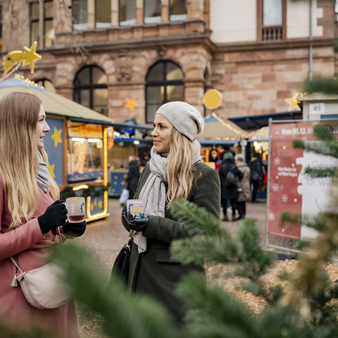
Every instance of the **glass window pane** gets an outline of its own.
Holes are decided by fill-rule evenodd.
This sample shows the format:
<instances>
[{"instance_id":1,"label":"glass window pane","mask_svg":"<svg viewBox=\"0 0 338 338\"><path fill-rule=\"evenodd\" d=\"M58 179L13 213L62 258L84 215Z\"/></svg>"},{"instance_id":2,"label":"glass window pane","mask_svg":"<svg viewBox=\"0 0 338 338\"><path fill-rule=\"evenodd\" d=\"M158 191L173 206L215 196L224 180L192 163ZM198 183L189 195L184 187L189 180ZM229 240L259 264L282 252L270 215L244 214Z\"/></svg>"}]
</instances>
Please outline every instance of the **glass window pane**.
<instances>
[{"instance_id":1,"label":"glass window pane","mask_svg":"<svg viewBox=\"0 0 338 338\"><path fill-rule=\"evenodd\" d=\"M54 39L54 29L53 20L47 20L49 21L45 21L45 29L44 27L45 33L44 46L47 47L52 47Z\"/></svg>"},{"instance_id":2,"label":"glass window pane","mask_svg":"<svg viewBox=\"0 0 338 338\"><path fill-rule=\"evenodd\" d=\"M119 0L119 22L121 26L132 25L136 24L136 0Z\"/></svg>"},{"instance_id":3,"label":"glass window pane","mask_svg":"<svg viewBox=\"0 0 338 338\"><path fill-rule=\"evenodd\" d=\"M170 0L170 21L174 21L183 20L187 19L187 0Z\"/></svg>"},{"instance_id":4,"label":"glass window pane","mask_svg":"<svg viewBox=\"0 0 338 338\"><path fill-rule=\"evenodd\" d=\"M95 7L96 27L100 28L103 27L109 27L111 24L111 0L96 0L95 5Z\"/></svg>"},{"instance_id":5,"label":"glass window pane","mask_svg":"<svg viewBox=\"0 0 338 338\"><path fill-rule=\"evenodd\" d=\"M88 142L87 165L87 169L88 167L89 171L98 170L102 169L102 140L98 139L90 139L89 137Z\"/></svg>"},{"instance_id":6,"label":"glass window pane","mask_svg":"<svg viewBox=\"0 0 338 338\"><path fill-rule=\"evenodd\" d=\"M145 0L144 3L144 22L147 23L154 23L161 22L161 0Z\"/></svg>"},{"instance_id":7,"label":"glass window pane","mask_svg":"<svg viewBox=\"0 0 338 338\"><path fill-rule=\"evenodd\" d=\"M38 36L39 26L38 22L32 22L31 25L31 40L30 44L31 44L35 41L38 41Z\"/></svg>"},{"instance_id":8,"label":"glass window pane","mask_svg":"<svg viewBox=\"0 0 338 338\"><path fill-rule=\"evenodd\" d=\"M39 3L37 2L33 3L31 3L31 20L38 20L39 18Z\"/></svg>"},{"instance_id":9,"label":"glass window pane","mask_svg":"<svg viewBox=\"0 0 338 338\"><path fill-rule=\"evenodd\" d=\"M147 89L147 102L153 104L161 104L163 101L163 95L164 89L163 91L163 86L148 86Z\"/></svg>"},{"instance_id":10,"label":"glass window pane","mask_svg":"<svg viewBox=\"0 0 338 338\"><path fill-rule=\"evenodd\" d=\"M49 1L44 3L44 14L45 18L52 18L54 16L53 13L53 1Z\"/></svg>"},{"instance_id":11,"label":"glass window pane","mask_svg":"<svg viewBox=\"0 0 338 338\"><path fill-rule=\"evenodd\" d=\"M90 108L90 90L88 89L84 89L79 91L79 100L78 102L83 105Z\"/></svg>"},{"instance_id":12,"label":"glass window pane","mask_svg":"<svg viewBox=\"0 0 338 338\"><path fill-rule=\"evenodd\" d=\"M263 0L263 26L278 26L282 25L282 0Z\"/></svg>"},{"instance_id":13,"label":"glass window pane","mask_svg":"<svg viewBox=\"0 0 338 338\"><path fill-rule=\"evenodd\" d=\"M103 71L96 67L94 67L93 70L93 84L105 84L107 83L107 79L106 75Z\"/></svg>"},{"instance_id":14,"label":"glass window pane","mask_svg":"<svg viewBox=\"0 0 338 338\"><path fill-rule=\"evenodd\" d=\"M163 63L161 62L152 67L147 77L147 81L162 81L164 80L163 73Z\"/></svg>"},{"instance_id":15,"label":"glass window pane","mask_svg":"<svg viewBox=\"0 0 338 338\"><path fill-rule=\"evenodd\" d=\"M93 92L93 109L98 112L104 114L105 116L107 112L108 92L107 88L103 88L101 89L95 89Z\"/></svg>"},{"instance_id":16,"label":"glass window pane","mask_svg":"<svg viewBox=\"0 0 338 338\"><path fill-rule=\"evenodd\" d=\"M89 85L90 81L90 69L91 68L87 67L83 69L77 74L75 81L75 86L88 85Z\"/></svg>"},{"instance_id":17,"label":"glass window pane","mask_svg":"<svg viewBox=\"0 0 338 338\"><path fill-rule=\"evenodd\" d=\"M167 101L183 101L184 99L184 86L182 85L177 85L175 86L168 86L166 87L167 93Z\"/></svg>"},{"instance_id":18,"label":"glass window pane","mask_svg":"<svg viewBox=\"0 0 338 338\"><path fill-rule=\"evenodd\" d=\"M168 62L167 65L167 74L166 76L167 80L182 80L183 78L183 74L180 68L178 67L174 64L170 62Z\"/></svg>"},{"instance_id":19,"label":"glass window pane","mask_svg":"<svg viewBox=\"0 0 338 338\"><path fill-rule=\"evenodd\" d=\"M73 28L78 30L82 30L87 29L88 25L87 26L88 20L88 13L87 0L73 0L72 3L72 12Z\"/></svg>"}]
</instances>

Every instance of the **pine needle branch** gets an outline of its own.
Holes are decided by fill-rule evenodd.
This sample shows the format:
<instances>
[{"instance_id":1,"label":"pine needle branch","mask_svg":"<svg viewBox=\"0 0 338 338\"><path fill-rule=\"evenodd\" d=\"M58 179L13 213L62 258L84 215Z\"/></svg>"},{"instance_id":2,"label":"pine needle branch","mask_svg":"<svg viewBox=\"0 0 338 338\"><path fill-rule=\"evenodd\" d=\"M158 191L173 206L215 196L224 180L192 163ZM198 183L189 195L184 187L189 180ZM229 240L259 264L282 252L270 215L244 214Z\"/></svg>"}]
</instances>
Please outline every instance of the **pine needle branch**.
<instances>
[{"instance_id":1,"label":"pine needle branch","mask_svg":"<svg viewBox=\"0 0 338 338\"><path fill-rule=\"evenodd\" d=\"M97 269L97 263L93 260L88 252L78 246L71 243L66 243L56 249L56 256L61 265L65 270L67 276L67 280L72 290L75 299L97 313L102 317L102 330L106 333L108 337L121 338L128 338L164 337L169 338L176 335L180 336L173 325L167 312L161 305L152 300L140 295L133 295L126 289L117 276L112 275L111 283L106 287L105 279L101 271Z\"/></svg>"},{"instance_id":2,"label":"pine needle branch","mask_svg":"<svg viewBox=\"0 0 338 338\"><path fill-rule=\"evenodd\" d=\"M186 200L182 199L176 199L171 206L170 211L175 218L181 223L189 227L193 227L202 230L207 234L212 235L219 235L222 233L219 220L215 218L211 215L204 209L200 208L196 205Z\"/></svg>"},{"instance_id":3,"label":"pine needle branch","mask_svg":"<svg viewBox=\"0 0 338 338\"><path fill-rule=\"evenodd\" d=\"M265 272L266 268L270 266L273 260L272 254L263 250L262 249L260 243L260 234L255 220L250 218L245 220L239 224L239 237L241 245L242 251L240 256L242 261L250 263L248 266L250 273L252 279L258 279L260 275Z\"/></svg>"},{"instance_id":4,"label":"pine needle branch","mask_svg":"<svg viewBox=\"0 0 338 338\"><path fill-rule=\"evenodd\" d=\"M337 142L329 141L328 140L325 144L321 142L305 141L305 142L301 140L297 140L293 141L293 147L296 149L302 149L308 151L314 152L320 154L330 156L337 158L338 158L338 149Z\"/></svg>"},{"instance_id":5,"label":"pine needle branch","mask_svg":"<svg viewBox=\"0 0 338 338\"><path fill-rule=\"evenodd\" d=\"M198 334L198 337L212 337L208 334L213 331L212 327L219 327L224 329L223 335L217 335L216 337L228 336L227 333L233 331L237 332L237 337L260 337L258 332L256 332L253 317L251 317L245 308L229 294L225 293L220 289L216 287L207 287L205 280L201 275L195 274L190 274L184 277L177 290L178 295L184 299L188 307L195 315L189 316L190 320L190 324ZM196 317L196 310L201 315Z\"/></svg>"},{"instance_id":6,"label":"pine needle branch","mask_svg":"<svg viewBox=\"0 0 338 338\"><path fill-rule=\"evenodd\" d=\"M202 235L200 236L195 236L192 238L174 241L171 246L171 253L173 258L179 261L183 264L202 264L208 261L213 261L221 263L234 262L238 261L238 246L230 237L224 236L208 236Z\"/></svg>"},{"instance_id":7,"label":"pine needle branch","mask_svg":"<svg viewBox=\"0 0 338 338\"><path fill-rule=\"evenodd\" d=\"M305 92L312 94L310 93L315 93L334 94L338 94L338 82L335 78L331 78L321 77L322 78L318 78L311 80L307 80L305 81L303 87Z\"/></svg>"}]
</instances>

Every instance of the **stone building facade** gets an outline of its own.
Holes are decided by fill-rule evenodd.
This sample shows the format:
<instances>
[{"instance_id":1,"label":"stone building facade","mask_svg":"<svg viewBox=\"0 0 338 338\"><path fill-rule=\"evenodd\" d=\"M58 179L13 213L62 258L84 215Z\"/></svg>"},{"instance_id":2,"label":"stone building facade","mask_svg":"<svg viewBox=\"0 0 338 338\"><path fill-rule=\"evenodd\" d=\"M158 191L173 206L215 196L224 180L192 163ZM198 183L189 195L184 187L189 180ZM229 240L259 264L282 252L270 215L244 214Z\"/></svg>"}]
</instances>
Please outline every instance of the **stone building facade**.
<instances>
[{"instance_id":1,"label":"stone building facade","mask_svg":"<svg viewBox=\"0 0 338 338\"><path fill-rule=\"evenodd\" d=\"M43 57L35 64L35 73L31 74L22 67L22 74L35 81L45 81L52 84L57 93L78 101L106 114L116 122L122 122L134 116L140 123L151 123L153 112L159 104L172 99L182 99L194 105L203 113L207 114L202 102L205 89L216 88L222 93L223 101L217 112L222 118L288 111L289 105L286 101L302 90L302 82L310 76L334 76L338 71L338 61L333 49L334 39L337 34L337 17L334 0L152 0L2 0L2 54L29 46L34 38L38 40L38 53ZM126 106L128 100L134 100L136 105L133 111ZM158 79L164 71L166 79Z\"/></svg>"}]
</instances>

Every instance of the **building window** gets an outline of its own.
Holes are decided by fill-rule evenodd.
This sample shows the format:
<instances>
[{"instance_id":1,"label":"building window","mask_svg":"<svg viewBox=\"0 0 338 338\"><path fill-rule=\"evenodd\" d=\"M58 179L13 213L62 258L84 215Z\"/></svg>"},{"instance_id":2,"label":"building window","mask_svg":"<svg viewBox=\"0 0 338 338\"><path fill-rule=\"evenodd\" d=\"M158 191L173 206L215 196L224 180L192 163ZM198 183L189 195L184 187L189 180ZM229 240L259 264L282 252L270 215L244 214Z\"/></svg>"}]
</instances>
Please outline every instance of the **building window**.
<instances>
[{"instance_id":1,"label":"building window","mask_svg":"<svg viewBox=\"0 0 338 338\"><path fill-rule=\"evenodd\" d=\"M286 21L286 0L260 0L257 2L259 15L258 22L258 39L262 41L274 41L283 40L285 37L286 29L285 25Z\"/></svg>"},{"instance_id":2,"label":"building window","mask_svg":"<svg viewBox=\"0 0 338 338\"><path fill-rule=\"evenodd\" d=\"M96 66L87 66L78 71L75 77L74 84L74 100L79 103L85 106L105 115L108 115L107 105L108 97L107 81L107 77L103 70Z\"/></svg>"},{"instance_id":3,"label":"building window","mask_svg":"<svg viewBox=\"0 0 338 338\"><path fill-rule=\"evenodd\" d=\"M43 79L39 80L36 80L35 83L45 88L49 91L55 93L56 91L54 86L52 82L47 79Z\"/></svg>"},{"instance_id":4,"label":"building window","mask_svg":"<svg viewBox=\"0 0 338 338\"><path fill-rule=\"evenodd\" d=\"M119 24L120 26L124 26L135 25L136 23L136 0L119 0Z\"/></svg>"},{"instance_id":5,"label":"building window","mask_svg":"<svg viewBox=\"0 0 338 338\"><path fill-rule=\"evenodd\" d=\"M72 19L73 29L76 30L87 30L88 28L88 1L86 0L72 0Z\"/></svg>"},{"instance_id":6,"label":"building window","mask_svg":"<svg viewBox=\"0 0 338 338\"><path fill-rule=\"evenodd\" d=\"M96 27L99 28L103 28L110 27L111 25L111 0L96 0L95 3L95 17Z\"/></svg>"},{"instance_id":7,"label":"building window","mask_svg":"<svg viewBox=\"0 0 338 338\"><path fill-rule=\"evenodd\" d=\"M179 21L186 20L187 18L187 0L170 0L169 6L170 21Z\"/></svg>"},{"instance_id":8,"label":"building window","mask_svg":"<svg viewBox=\"0 0 338 338\"><path fill-rule=\"evenodd\" d=\"M30 44L37 40L39 48L44 48L52 47L55 35L54 31L53 16L53 0L42 0L38 1L34 1L30 3ZM42 13L40 10L40 1L42 4ZM40 21L42 24L40 29ZM42 27L42 32L40 30Z\"/></svg>"},{"instance_id":9,"label":"building window","mask_svg":"<svg viewBox=\"0 0 338 338\"><path fill-rule=\"evenodd\" d=\"M180 101L184 100L184 76L180 67L171 61L160 61L149 68L146 78L146 123L153 123L155 113L159 106L170 101Z\"/></svg>"},{"instance_id":10,"label":"building window","mask_svg":"<svg viewBox=\"0 0 338 338\"><path fill-rule=\"evenodd\" d=\"M161 0L144 0L144 23L148 24L151 23L157 23L161 22Z\"/></svg>"}]
</instances>

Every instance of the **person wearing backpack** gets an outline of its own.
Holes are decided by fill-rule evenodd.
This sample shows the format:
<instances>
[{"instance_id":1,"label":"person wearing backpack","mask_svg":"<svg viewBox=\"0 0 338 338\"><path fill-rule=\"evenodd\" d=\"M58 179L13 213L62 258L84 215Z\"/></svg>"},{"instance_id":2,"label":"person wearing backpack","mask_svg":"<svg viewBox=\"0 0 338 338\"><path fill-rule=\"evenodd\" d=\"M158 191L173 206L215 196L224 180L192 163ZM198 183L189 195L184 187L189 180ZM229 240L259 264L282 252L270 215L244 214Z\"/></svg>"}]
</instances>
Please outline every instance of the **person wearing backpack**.
<instances>
[{"instance_id":1,"label":"person wearing backpack","mask_svg":"<svg viewBox=\"0 0 338 338\"><path fill-rule=\"evenodd\" d=\"M264 172L262 166L261 159L260 161L260 156L258 153L254 153L250 160L251 180L252 189L252 193L251 202L253 203L257 203L257 198L256 200L257 193L260 188L263 181L264 176Z\"/></svg>"},{"instance_id":2,"label":"person wearing backpack","mask_svg":"<svg viewBox=\"0 0 338 338\"><path fill-rule=\"evenodd\" d=\"M227 152L223 157L223 161L221 165L219 170L219 174L221 186L221 203L223 211L223 221L229 221L227 213L227 209L228 202L229 200L232 208L232 221L236 220L235 219L236 201L238 194L238 185L237 180L242 180L243 174L234 163L233 153Z\"/></svg>"}]
</instances>

